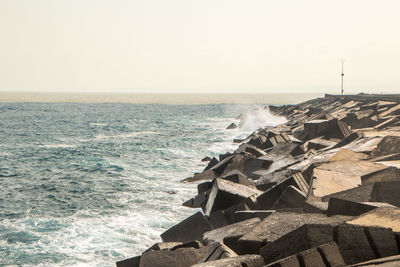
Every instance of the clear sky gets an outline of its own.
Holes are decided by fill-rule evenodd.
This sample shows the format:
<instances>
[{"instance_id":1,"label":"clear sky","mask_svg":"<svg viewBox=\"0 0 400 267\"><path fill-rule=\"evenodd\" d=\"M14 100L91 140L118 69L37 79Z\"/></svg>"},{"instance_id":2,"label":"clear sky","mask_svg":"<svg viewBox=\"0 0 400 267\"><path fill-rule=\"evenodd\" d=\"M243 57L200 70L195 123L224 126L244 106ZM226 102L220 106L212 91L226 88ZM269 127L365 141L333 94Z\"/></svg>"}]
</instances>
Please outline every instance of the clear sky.
<instances>
[{"instance_id":1,"label":"clear sky","mask_svg":"<svg viewBox=\"0 0 400 267\"><path fill-rule=\"evenodd\" d=\"M0 91L9 91L164 93L249 93L340 92L340 59L345 57L345 89L347 93L372 92L400 93L400 0L394 0L229 0L24 0L0 0Z\"/></svg>"}]
</instances>

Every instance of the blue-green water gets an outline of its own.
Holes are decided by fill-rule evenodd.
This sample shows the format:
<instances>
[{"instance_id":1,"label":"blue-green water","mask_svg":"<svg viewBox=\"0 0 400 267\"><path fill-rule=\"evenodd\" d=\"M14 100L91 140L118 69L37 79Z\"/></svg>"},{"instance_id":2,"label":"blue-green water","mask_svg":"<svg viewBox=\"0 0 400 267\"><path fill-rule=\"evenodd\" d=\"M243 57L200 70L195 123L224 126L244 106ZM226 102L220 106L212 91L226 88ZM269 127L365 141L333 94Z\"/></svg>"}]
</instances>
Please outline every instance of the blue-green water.
<instances>
[{"instance_id":1,"label":"blue-green water","mask_svg":"<svg viewBox=\"0 0 400 267\"><path fill-rule=\"evenodd\" d=\"M241 130L224 130L238 114L250 109L251 105L230 105L226 104L202 105L117 104L29 103L0 103L0 265L33 266L115 266L115 261L133 256L159 240L159 234L195 211L182 207L181 203L195 194L196 186L178 182L203 169L205 164L199 160L206 155L214 155L233 149L232 140L235 136L244 135L255 129L253 123Z\"/></svg>"}]
</instances>

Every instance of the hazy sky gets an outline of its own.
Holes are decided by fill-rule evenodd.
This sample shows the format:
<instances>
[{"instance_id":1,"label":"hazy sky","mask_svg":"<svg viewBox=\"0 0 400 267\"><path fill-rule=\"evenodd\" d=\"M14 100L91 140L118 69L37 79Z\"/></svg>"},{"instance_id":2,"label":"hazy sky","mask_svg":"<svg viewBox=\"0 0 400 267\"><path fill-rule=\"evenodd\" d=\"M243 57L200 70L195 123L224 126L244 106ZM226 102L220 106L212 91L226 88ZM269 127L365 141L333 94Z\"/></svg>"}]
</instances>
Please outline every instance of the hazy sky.
<instances>
[{"instance_id":1,"label":"hazy sky","mask_svg":"<svg viewBox=\"0 0 400 267\"><path fill-rule=\"evenodd\" d=\"M350 93L365 92L400 92L400 0L337 0L333 1L311 0L142 0L0 0L0 91L104 92L147 93L153 92L198 93L204 92L227 93L339 92L340 82L340 59L345 57L345 90Z\"/></svg>"}]
</instances>

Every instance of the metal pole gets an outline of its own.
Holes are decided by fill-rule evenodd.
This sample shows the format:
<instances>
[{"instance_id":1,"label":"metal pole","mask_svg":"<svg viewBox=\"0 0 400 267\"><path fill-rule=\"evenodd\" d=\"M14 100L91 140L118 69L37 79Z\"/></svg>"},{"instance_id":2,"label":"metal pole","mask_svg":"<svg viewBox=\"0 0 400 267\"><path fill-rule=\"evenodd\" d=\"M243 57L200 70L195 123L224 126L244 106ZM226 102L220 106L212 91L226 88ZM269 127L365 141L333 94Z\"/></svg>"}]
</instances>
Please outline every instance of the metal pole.
<instances>
[{"instance_id":1,"label":"metal pole","mask_svg":"<svg viewBox=\"0 0 400 267\"><path fill-rule=\"evenodd\" d=\"M341 81L341 93L343 96L344 91L343 87L344 81L344 62L346 61L342 59L341 61L342 65Z\"/></svg>"}]
</instances>

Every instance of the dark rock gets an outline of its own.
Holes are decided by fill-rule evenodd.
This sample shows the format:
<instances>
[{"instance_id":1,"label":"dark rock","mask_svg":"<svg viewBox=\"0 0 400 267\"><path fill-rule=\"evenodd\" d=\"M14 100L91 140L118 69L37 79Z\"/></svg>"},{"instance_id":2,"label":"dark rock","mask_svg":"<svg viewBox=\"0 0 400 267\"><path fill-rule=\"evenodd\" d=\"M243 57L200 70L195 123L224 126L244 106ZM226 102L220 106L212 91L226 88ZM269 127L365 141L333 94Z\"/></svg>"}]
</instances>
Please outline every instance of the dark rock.
<instances>
[{"instance_id":1,"label":"dark rock","mask_svg":"<svg viewBox=\"0 0 400 267\"><path fill-rule=\"evenodd\" d=\"M256 200L257 200L257 204L263 209L267 210L272 208L272 207L289 185L290 186L294 186L301 190L304 193L308 193L308 186L304 180L302 175L300 173L296 173L290 177L258 196Z\"/></svg>"},{"instance_id":2,"label":"dark rock","mask_svg":"<svg viewBox=\"0 0 400 267\"><path fill-rule=\"evenodd\" d=\"M197 249L202 247L203 246L202 243L196 240L194 241L188 242L183 244L179 244L171 248L170 250L173 251L177 249L184 248L193 248Z\"/></svg>"},{"instance_id":3,"label":"dark rock","mask_svg":"<svg viewBox=\"0 0 400 267\"><path fill-rule=\"evenodd\" d=\"M375 183L371 193L371 201L376 202L385 202L395 206L400 207L400 181L396 181L398 182L379 182Z\"/></svg>"},{"instance_id":4,"label":"dark rock","mask_svg":"<svg viewBox=\"0 0 400 267\"><path fill-rule=\"evenodd\" d=\"M270 215L276 211L274 210L244 210L242 211L236 211L234 215L234 218L235 222L239 222L247 220L254 218L259 218L262 220Z\"/></svg>"},{"instance_id":5,"label":"dark rock","mask_svg":"<svg viewBox=\"0 0 400 267\"><path fill-rule=\"evenodd\" d=\"M239 256L231 258L227 258L215 261L207 262L194 265L191 267L246 267L261 267L265 265L263 258L259 255L241 255L243 256Z\"/></svg>"},{"instance_id":6,"label":"dark rock","mask_svg":"<svg viewBox=\"0 0 400 267\"><path fill-rule=\"evenodd\" d=\"M375 266L386 267L396 267L400 266L400 255L396 255L396 256L387 257L373 260L368 261L352 265L350 266L349 264L349 267L371 267Z\"/></svg>"},{"instance_id":7,"label":"dark rock","mask_svg":"<svg viewBox=\"0 0 400 267\"><path fill-rule=\"evenodd\" d=\"M254 182L248 179L247 176L238 170L234 170L221 177L221 179L223 179L236 183L248 186L255 188Z\"/></svg>"},{"instance_id":8,"label":"dark rock","mask_svg":"<svg viewBox=\"0 0 400 267\"><path fill-rule=\"evenodd\" d=\"M207 251L209 247L203 247L198 249L192 248L183 248L177 249L173 251L168 250L150 251L143 253L140 262L140 267L185 267L190 266L197 263L204 255Z\"/></svg>"},{"instance_id":9,"label":"dark rock","mask_svg":"<svg viewBox=\"0 0 400 267\"><path fill-rule=\"evenodd\" d=\"M283 192L279 199L276 201L272 208L273 209L294 208L302 208L304 203L307 198L307 195L296 187L292 186L288 186Z\"/></svg>"},{"instance_id":10,"label":"dark rock","mask_svg":"<svg viewBox=\"0 0 400 267\"><path fill-rule=\"evenodd\" d=\"M398 169L394 167L386 167L386 168L375 171L361 176L361 180L362 184L372 183L377 182L383 182L400 181L400 169Z\"/></svg>"},{"instance_id":11,"label":"dark rock","mask_svg":"<svg viewBox=\"0 0 400 267\"><path fill-rule=\"evenodd\" d=\"M236 253L226 246L220 242L215 242L207 246L208 249L201 259L197 263L202 263L219 260L220 259L236 257L237 255Z\"/></svg>"},{"instance_id":12,"label":"dark rock","mask_svg":"<svg viewBox=\"0 0 400 267\"><path fill-rule=\"evenodd\" d=\"M235 123L231 123L228 127L225 128L227 129L236 129L238 127Z\"/></svg>"},{"instance_id":13,"label":"dark rock","mask_svg":"<svg viewBox=\"0 0 400 267\"><path fill-rule=\"evenodd\" d=\"M299 253L269 264L265 267L313 267L319 266L324 267L342 267L346 265L335 242L330 242L319 246Z\"/></svg>"},{"instance_id":14,"label":"dark rock","mask_svg":"<svg viewBox=\"0 0 400 267\"><path fill-rule=\"evenodd\" d=\"M212 182L208 181L207 182L201 183L197 185L198 194L200 194L212 188Z\"/></svg>"},{"instance_id":15,"label":"dark rock","mask_svg":"<svg viewBox=\"0 0 400 267\"><path fill-rule=\"evenodd\" d=\"M376 148L371 153L371 157L375 157L392 154L396 153L400 153L400 137L398 136L385 136L378 144Z\"/></svg>"},{"instance_id":16,"label":"dark rock","mask_svg":"<svg viewBox=\"0 0 400 267\"><path fill-rule=\"evenodd\" d=\"M360 215L367 212L372 210L378 207L386 206L390 206L392 205L386 203L372 202L357 202L336 198L332 197L329 199L329 203L327 212L327 216L336 215L359 216Z\"/></svg>"},{"instance_id":17,"label":"dark rock","mask_svg":"<svg viewBox=\"0 0 400 267\"><path fill-rule=\"evenodd\" d=\"M398 253L397 246L393 233L389 229L381 228L375 228L371 227L365 228L359 226L349 225L341 225L334 228L334 237L346 264L353 264L381 257L380 253L385 250L384 254L390 254L394 255Z\"/></svg>"},{"instance_id":18,"label":"dark rock","mask_svg":"<svg viewBox=\"0 0 400 267\"><path fill-rule=\"evenodd\" d=\"M211 230L211 225L203 215L201 212L197 212L176 225L172 227L160 235L164 242L179 242L186 243L191 241L196 240L202 241L203 233L207 231Z\"/></svg>"},{"instance_id":19,"label":"dark rock","mask_svg":"<svg viewBox=\"0 0 400 267\"><path fill-rule=\"evenodd\" d=\"M155 244L148 249L143 252L145 252L153 250L171 249L174 247L183 244L180 242L160 242Z\"/></svg>"},{"instance_id":20,"label":"dark rock","mask_svg":"<svg viewBox=\"0 0 400 267\"><path fill-rule=\"evenodd\" d=\"M229 165L235 156L236 155L229 155L229 156L225 158L221 161L212 167L211 170L220 175L224 172L225 168Z\"/></svg>"},{"instance_id":21,"label":"dark rock","mask_svg":"<svg viewBox=\"0 0 400 267\"><path fill-rule=\"evenodd\" d=\"M141 258L141 256L138 256L130 258L120 261L116 262L116 266L119 267L139 267L140 262Z\"/></svg>"},{"instance_id":22,"label":"dark rock","mask_svg":"<svg viewBox=\"0 0 400 267\"><path fill-rule=\"evenodd\" d=\"M332 241L333 239L333 228L331 225L323 224L306 224L288 233L280 238L271 243L268 244L260 249L260 253L263 257L266 263L270 263L284 258L289 256Z\"/></svg>"},{"instance_id":23,"label":"dark rock","mask_svg":"<svg viewBox=\"0 0 400 267\"><path fill-rule=\"evenodd\" d=\"M219 161L214 157L213 157L205 168L204 171L211 169L213 167L219 163Z\"/></svg>"},{"instance_id":24,"label":"dark rock","mask_svg":"<svg viewBox=\"0 0 400 267\"><path fill-rule=\"evenodd\" d=\"M262 193L262 192L256 189L251 188L247 186L231 182L226 180L220 179L215 179L214 183L206 205L205 212L206 215L210 215L212 211L213 212L218 210L225 209L239 203L249 197L253 195L258 195Z\"/></svg>"},{"instance_id":25,"label":"dark rock","mask_svg":"<svg viewBox=\"0 0 400 267\"><path fill-rule=\"evenodd\" d=\"M205 162L211 161L211 158L208 156L205 157L200 161Z\"/></svg>"},{"instance_id":26,"label":"dark rock","mask_svg":"<svg viewBox=\"0 0 400 267\"><path fill-rule=\"evenodd\" d=\"M347 224L363 226L367 227L368 226L382 227L387 228L391 228L395 232L400 232L400 209L393 207L378 207L366 213L364 213L351 221L348 221Z\"/></svg>"},{"instance_id":27,"label":"dark rock","mask_svg":"<svg viewBox=\"0 0 400 267\"><path fill-rule=\"evenodd\" d=\"M329 224L333 226L340 224L353 218L348 216L335 216L329 217L323 214L302 213L290 212L275 212L266 218L251 231L238 240L238 245L239 243L240 254L257 253L262 246L268 243L273 242L281 237L303 225L304 224Z\"/></svg>"}]
</instances>

